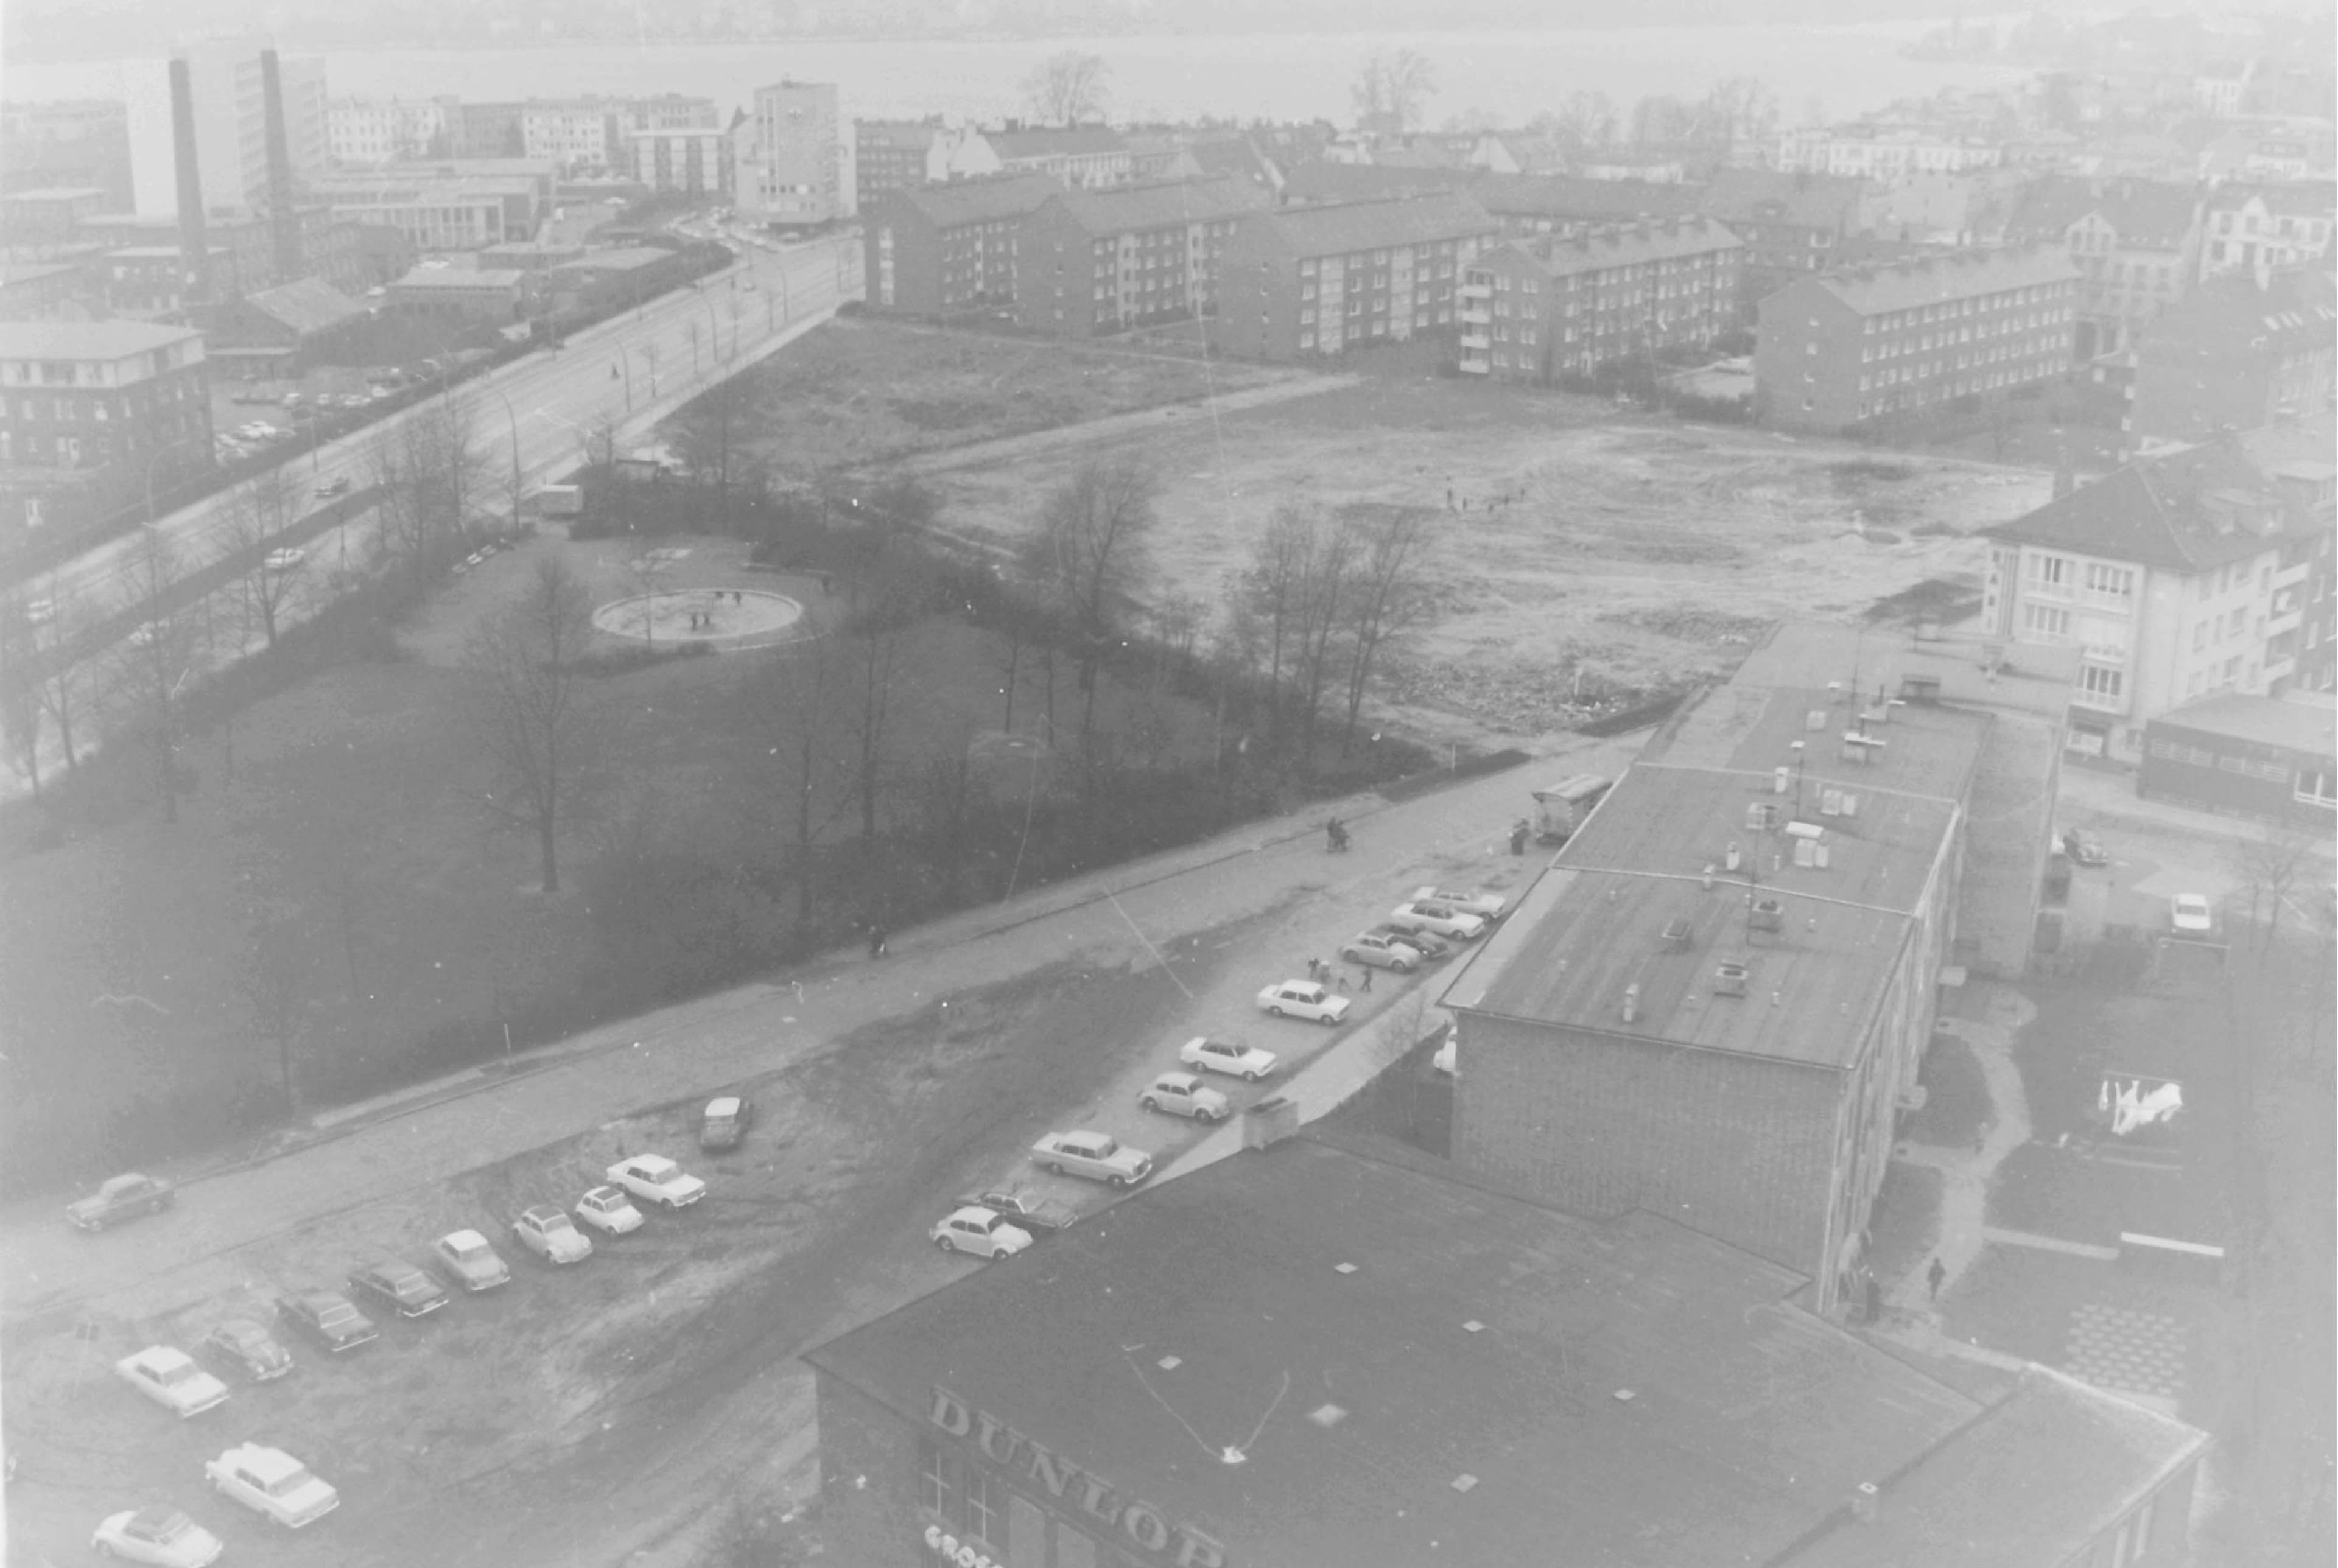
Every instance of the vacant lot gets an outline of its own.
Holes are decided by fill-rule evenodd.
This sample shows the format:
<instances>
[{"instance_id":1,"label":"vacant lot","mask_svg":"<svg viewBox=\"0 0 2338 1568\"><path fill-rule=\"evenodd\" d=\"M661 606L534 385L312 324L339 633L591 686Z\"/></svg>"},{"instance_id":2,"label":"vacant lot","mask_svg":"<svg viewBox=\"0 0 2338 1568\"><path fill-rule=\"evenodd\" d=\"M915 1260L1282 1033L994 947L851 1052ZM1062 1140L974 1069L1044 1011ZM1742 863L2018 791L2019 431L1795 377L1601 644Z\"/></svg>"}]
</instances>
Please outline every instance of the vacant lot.
<instances>
[{"instance_id":1,"label":"vacant lot","mask_svg":"<svg viewBox=\"0 0 2338 1568\"><path fill-rule=\"evenodd\" d=\"M1111 436L1150 456L1163 477L1162 523L1153 537L1160 587L1214 599L1276 507L1368 502L1419 507L1438 514L1446 536L1421 574L1432 609L1400 648L1388 717L1438 740L1500 743L1564 729L1577 701L1665 687L1734 666L1746 640L1773 617L1861 618L1877 600L1932 579L1977 591L1985 554L1970 530L2023 514L2048 498L2049 476L1930 457L1878 457L1855 448L1707 426L1620 420L1605 402L1440 380L1372 380L1307 397ZM921 462L958 530L1006 544L1026 525L1033 493L1058 481L1090 451L1055 441L1007 439Z\"/></svg>"}]
</instances>

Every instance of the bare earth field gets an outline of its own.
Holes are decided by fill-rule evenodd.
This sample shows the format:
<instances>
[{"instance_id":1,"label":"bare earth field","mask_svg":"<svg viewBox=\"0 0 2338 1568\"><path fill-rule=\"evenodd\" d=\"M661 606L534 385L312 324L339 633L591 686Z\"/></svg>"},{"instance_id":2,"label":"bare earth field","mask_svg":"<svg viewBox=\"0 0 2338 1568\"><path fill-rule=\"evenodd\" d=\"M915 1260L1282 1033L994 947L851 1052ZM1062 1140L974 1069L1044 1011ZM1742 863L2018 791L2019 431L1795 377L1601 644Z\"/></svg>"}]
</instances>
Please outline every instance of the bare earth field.
<instances>
[{"instance_id":1,"label":"bare earth field","mask_svg":"<svg viewBox=\"0 0 2338 1568\"><path fill-rule=\"evenodd\" d=\"M1231 407L1109 440L1146 453L1163 477L1162 522L1152 541L1161 584L1211 597L1246 560L1251 538L1278 506L1378 503L1435 511L1449 532L1421 573L1434 610L1396 653L1397 691L1380 713L1437 740L1502 744L1565 729L1577 701L1667 688L1734 667L1748 637L1777 616L1859 621L1876 600L1935 578L1977 593L1985 551L1969 531L2019 515L2049 498L2049 475L1719 427L1626 419L1593 399L1435 381L1370 380L1257 407ZM1005 544L1026 524L1032 494L1059 481L1095 446L1011 438L921 461L955 531Z\"/></svg>"}]
</instances>

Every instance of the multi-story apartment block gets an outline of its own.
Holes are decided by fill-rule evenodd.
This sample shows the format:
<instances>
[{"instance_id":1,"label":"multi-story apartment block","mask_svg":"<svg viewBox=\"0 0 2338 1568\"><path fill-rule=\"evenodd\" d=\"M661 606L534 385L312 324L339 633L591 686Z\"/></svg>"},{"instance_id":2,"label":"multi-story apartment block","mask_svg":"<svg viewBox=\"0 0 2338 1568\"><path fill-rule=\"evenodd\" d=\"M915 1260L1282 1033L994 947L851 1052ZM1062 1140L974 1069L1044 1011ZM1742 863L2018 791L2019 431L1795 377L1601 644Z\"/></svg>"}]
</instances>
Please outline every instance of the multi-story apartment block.
<instances>
[{"instance_id":1,"label":"multi-story apartment block","mask_svg":"<svg viewBox=\"0 0 2338 1568\"><path fill-rule=\"evenodd\" d=\"M153 484L166 485L212 463L212 433L202 333L185 327L113 321L0 324L0 519L10 532L49 525L70 526L110 514Z\"/></svg>"},{"instance_id":2,"label":"multi-story apartment block","mask_svg":"<svg viewBox=\"0 0 2338 1568\"><path fill-rule=\"evenodd\" d=\"M617 102L597 98L575 101L532 101L521 106L520 123L525 157L553 160L565 171L611 169L621 163L627 128Z\"/></svg>"},{"instance_id":3,"label":"multi-story apartment block","mask_svg":"<svg viewBox=\"0 0 2338 1568\"><path fill-rule=\"evenodd\" d=\"M202 274L205 290L199 301L192 291L199 274L190 267L180 245L170 244L125 248L107 252L99 264L103 270L103 289L109 309L115 315L134 319L189 325L189 307L240 293L244 286L238 273L235 250L225 245L208 245L209 268Z\"/></svg>"},{"instance_id":4,"label":"multi-story apartment block","mask_svg":"<svg viewBox=\"0 0 2338 1568\"><path fill-rule=\"evenodd\" d=\"M1093 190L1129 182L1135 178L1135 158L1121 133L1105 127L1025 128L1012 122L1002 131L969 131L953 142L948 152L947 177L954 179L1000 173L1043 173L1070 187Z\"/></svg>"},{"instance_id":5,"label":"multi-story apartment block","mask_svg":"<svg viewBox=\"0 0 2338 1568\"><path fill-rule=\"evenodd\" d=\"M448 123L452 99L409 100L333 99L328 112L329 143L332 162L345 166L360 166L427 158L444 158L453 154Z\"/></svg>"},{"instance_id":6,"label":"multi-story apartment block","mask_svg":"<svg viewBox=\"0 0 2338 1568\"><path fill-rule=\"evenodd\" d=\"M858 209L867 210L885 191L936 181L948 177L947 156L951 138L938 118L919 121L857 120L854 124L856 198Z\"/></svg>"},{"instance_id":7,"label":"multi-story apartment block","mask_svg":"<svg viewBox=\"0 0 2338 1568\"><path fill-rule=\"evenodd\" d=\"M1992 165L2000 160L2000 149L1994 142L1942 135L1920 127L1862 122L1835 127L1803 129L1785 132L1780 140L1777 168L1789 172L1803 172L1890 181L1920 172L1948 172Z\"/></svg>"},{"instance_id":8,"label":"multi-story apartment block","mask_svg":"<svg viewBox=\"0 0 2338 1568\"><path fill-rule=\"evenodd\" d=\"M633 178L653 191L710 199L727 203L734 197L737 163L731 132L719 127L636 131L628 135L628 171Z\"/></svg>"},{"instance_id":9,"label":"multi-story apartment block","mask_svg":"<svg viewBox=\"0 0 2338 1568\"><path fill-rule=\"evenodd\" d=\"M517 102L496 103L462 103L450 105L447 117L450 157L460 160L520 158L526 154L526 139L523 122L526 105Z\"/></svg>"},{"instance_id":10,"label":"multi-story apartment block","mask_svg":"<svg viewBox=\"0 0 2338 1568\"><path fill-rule=\"evenodd\" d=\"M11 103L0 108L0 191L11 192L41 189L93 188L102 191L103 211L129 211L133 205L131 154L126 105L112 99Z\"/></svg>"},{"instance_id":11,"label":"multi-story apartment block","mask_svg":"<svg viewBox=\"0 0 2338 1568\"><path fill-rule=\"evenodd\" d=\"M2202 279L2235 271L2253 273L2261 279L2276 270L2331 259L2333 226L2338 224L2338 186L2327 181L2223 186L2210 192L2205 206L2205 241L2198 255Z\"/></svg>"},{"instance_id":12,"label":"multi-story apartment block","mask_svg":"<svg viewBox=\"0 0 2338 1568\"><path fill-rule=\"evenodd\" d=\"M991 177L889 191L880 195L864 220L865 300L870 310L939 317L982 309L1005 310L1016 303L1018 236L1022 220L1066 188L1046 175L1028 174Z\"/></svg>"},{"instance_id":13,"label":"multi-story apartment block","mask_svg":"<svg viewBox=\"0 0 2338 1568\"><path fill-rule=\"evenodd\" d=\"M1455 326L1460 277L1498 229L1493 218L1465 194L1445 194L1405 200L1254 212L1241 218L1224 249L1213 341L1228 352L1274 361L1337 355Z\"/></svg>"},{"instance_id":14,"label":"multi-story apartment block","mask_svg":"<svg viewBox=\"0 0 2338 1568\"><path fill-rule=\"evenodd\" d=\"M1697 211L1727 225L1745 245L1740 262L1741 321L1751 322L1757 301L1801 276L1831 270L1842 242L1873 227L1874 198L1867 181L1808 173L1786 174L1770 171L1724 168L1715 172L1699 195Z\"/></svg>"},{"instance_id":15,"label":"multi-story apartment block","mask_svg":"<svg viewBox=\"0 0 2338 1568\"><path fill-rule=\"evenodd\" d=\"M1016 318L1026 328L1074 338L1086 338L1139 326L1214 315L1222 251L1238 217L1267 207L1267 195L1236 177L1061 192L1051 197L1023 220L1018 232L1016 279Z\"/></svg>"},{"instance_id":16,"label":"multi-story apartment block","mask_svg":"<svg viewBox=\"0 0 2338 1568\"><path fill-rule=\"evenodd\" d=\"M1460 187L1496 220L1503 235L1577 234L1606 224L1688 216L1698 211L1702 187L1646 181L1593 180L1567 175L1487 175Z\"/></svg>"},{"instance_id":17,"label":"multi-story apartment block","mask_svg":"<svg viewBox=\"0 0 2338 1568\"><path fill-rule=\"evenodd\" d=\"M2137 761L2148 720L2176 707L2218 693L2269 694L2293 681L2305 606L2301 593L2329 531L2310 503L2301 511L2230 437L2137 461L2015 520L1980 531L1991 544L1980 619L1985 634L2019 643L2078 648L2083 659L2072 701L2070 745L2077 750Z\"/></svg>"},{"instance_id":18,"label":"multi-story apartment block","mask_svg":"<svg viewBox=\"0 0 2338 1568\"><path fill-rule=\"evenodd\" d=\"M623 98L614 102L622 129L627 135L653 132L720 129L723 122L714 99L677 93L667 93L652 96Z\"/></svg>"},{"instance_id":19,"label":"multi-story apartment block","mask_svg":"<svg viewBox=\"0 0 2338 1568\"><path fill-rule=\"evenodd\" d=\"M2259 279L2247 272L2221 276L2200 285L2144 328L2137 342L2130 407L2125 422L2126 440L2137 450L2153 441L2203 441L2223 429L2254 429L2286 418L2326 420L2333 403L2333 355L2338 353L2338 318L2329 273L2303 266Z\"/></svg>"},{"instance_id":20,"label":"multi-story apartment block","mask_svg":"<svg viewBox=\"0 0 2338 1568\"><path fill-rule=\"evenodd\" d=\"M269 190L264 52L271 47L260 39L208 41L177 52L187 66L202 198L206 208L266 211ZM152 216L177 211L176 154L166 62L134 61L123 67L136 211ZM322 60L283 57L279 59L278 74L289 163L296 191L327 170L330 158L327 87Z\"/></svg>"},{"instance_id":21,"label":"multi-story apartment block","mask_svg":"<svg viewBox=\"0 0 2338 1568\"><path fill-rule=\"evenodd\" d=\"M1706 345L1738 325L1742 242L1724 224L1705 218L1601 229L1576 238L1547 236L1497 243L1470 264L1461 293L1460 369L1465 373L1547 383L1557 376L1586 375L1614 361L1645 358L1666 347Z\"/></svg>"},{"instance_id":22,"label":"multi-story apartment block","mask_svg":"<svg viewBox=\"0 0 2338 1568\"><path fill-rule=\"evenodd\" d=\"M1956 253L1803 279L1760 302L1755 361L1757 410L1768 424L1789 428L1835 431L1871 417L1919 410L1961 397L1992 395L2068 374L2073 365L2072 346L2079 274L2058 249L2033 247Z\"/></svg>"},{"instance_id":23,"label":"multi-story apartment block","mask_svg":"<svg viewBox=\"0 0 2338 1568\"><path fill-rule=\"evenodd\" d=\"M93 187L45 187L17 190L0 197L0 253L11 259L38 260L84 248L89 242L80 232L81 225L106 211L104 191Z\"/></svg>"},{"instance_id":24,"label":"multi-story apartment block","mask_svg":"<svg viewBox=\"0 0 2338 1568\"><path fill-rule=\"evenodd\" d=\"M2276 593L2268 634L2269 679L2276 691L2329 692L2338 688L2338 477L2331 463L2327 417L2318 421L2286 418L2237 437L2251 462L2284 500L2285 520L2296 524L2292 543L2284 549L2283 572L2293 579ZM2294 631L2279 629L2293 609L2300 613ZM2302 559L2307 567L2303 580L2295 580L2294 568ZM2280 666L2294 660L2294 667L2284 673Z\"/></svg>"},{"instance_id":25,"label":"multi-story apartment block","mask_svg":"<svg viewBox=\"0 0 2338 1568\"><path fill-rule=\"evenodd\" d=\"M756 90L751 117L736 129L739 166L734 182L740 215L771 225L795 228L820 225L851 214L850 147L842 138L835 84L783 82Z\"/></svg>"},{"instance_id":26,"label":"multi-story apartment block","mask_svg":"<svg viewBox=\"0 0 2338 1568\"><path fill-rule=\"evenodd\" d=\"M2137 180L2107 181L2049 178L2030 187L2009 220L2008 238L2018 243L2061 244L2082 276L2074 352L2081 362L2129 350L2138 331L2185 294L2194 277L2202 239L2201 203L2188 186Z\"/></svg>"}]
</instances>

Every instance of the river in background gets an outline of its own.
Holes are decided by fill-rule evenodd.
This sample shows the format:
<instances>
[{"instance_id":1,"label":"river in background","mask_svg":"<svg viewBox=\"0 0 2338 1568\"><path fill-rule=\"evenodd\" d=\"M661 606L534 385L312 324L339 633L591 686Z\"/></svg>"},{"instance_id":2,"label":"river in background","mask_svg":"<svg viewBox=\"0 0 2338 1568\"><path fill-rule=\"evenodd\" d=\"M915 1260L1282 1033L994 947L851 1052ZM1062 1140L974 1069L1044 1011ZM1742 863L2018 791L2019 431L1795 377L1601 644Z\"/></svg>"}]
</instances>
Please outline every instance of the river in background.
<instances>
[{"instance_id":1,"label":"river in background","mask_svg":"<svg viewBox=\"0 0 2338 1568\"><path fill-rule=\"evenodd\" d=\"M1427 107L1429 126L1475 110L1519 124L1580 89L1605 92L1622 111L1645 94L1695 98L1725 76L1756 76L1775 94L1784 124L1804 122L1814 106L1834 120L1953 85L1976 89L2024 79L2027 68L1902 59L1897 50L1934 25L1921 22L1832 28L1756 26L1370 35L1115 36L1095 39L810 40L738 44L566 45L508 51L391 50L326 54L329 89L336 95L422 97L447 93L467 101L673 92L711 96L726 111L749 100L754 88L783 78L837 83L849 117L907 117L938 113L987 121L1019 111L1019 83L1037 62L1066 48L1095 53L1109 65L1114 119L1155 121L1215 117L1350 121L1349 88L1361 58L1374 47L1410 47L1432 62L1439 88ZM11 64L0 81L10 102L123 95L112 63Z\"/></svg>"}]
</instances>

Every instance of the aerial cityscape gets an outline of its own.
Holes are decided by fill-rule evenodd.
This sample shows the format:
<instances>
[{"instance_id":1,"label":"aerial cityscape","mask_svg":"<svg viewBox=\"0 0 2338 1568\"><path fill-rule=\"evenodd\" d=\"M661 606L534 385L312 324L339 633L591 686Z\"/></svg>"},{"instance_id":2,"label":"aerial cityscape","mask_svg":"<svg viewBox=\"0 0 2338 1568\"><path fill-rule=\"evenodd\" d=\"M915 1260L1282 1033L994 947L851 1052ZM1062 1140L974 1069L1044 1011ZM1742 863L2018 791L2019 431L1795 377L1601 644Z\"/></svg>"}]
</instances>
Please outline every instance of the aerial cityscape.
<instances>
[{"instance_id":1,"label":"aerial cityscape","mask_svg":"<svg viewBox=\"0 0 2338 1568\"><path fill-rule=\"evenodd\" d=\"M2338 1556L2338 19L2330 0L1970 12L1933 0L1537 5L1523 0L732 0L696 6L21 0L0 33L0 1562L363 1568L1378 1568L1548 1563L1636 1568L2300 1568Z\"/></svg>"}]
</instances>

